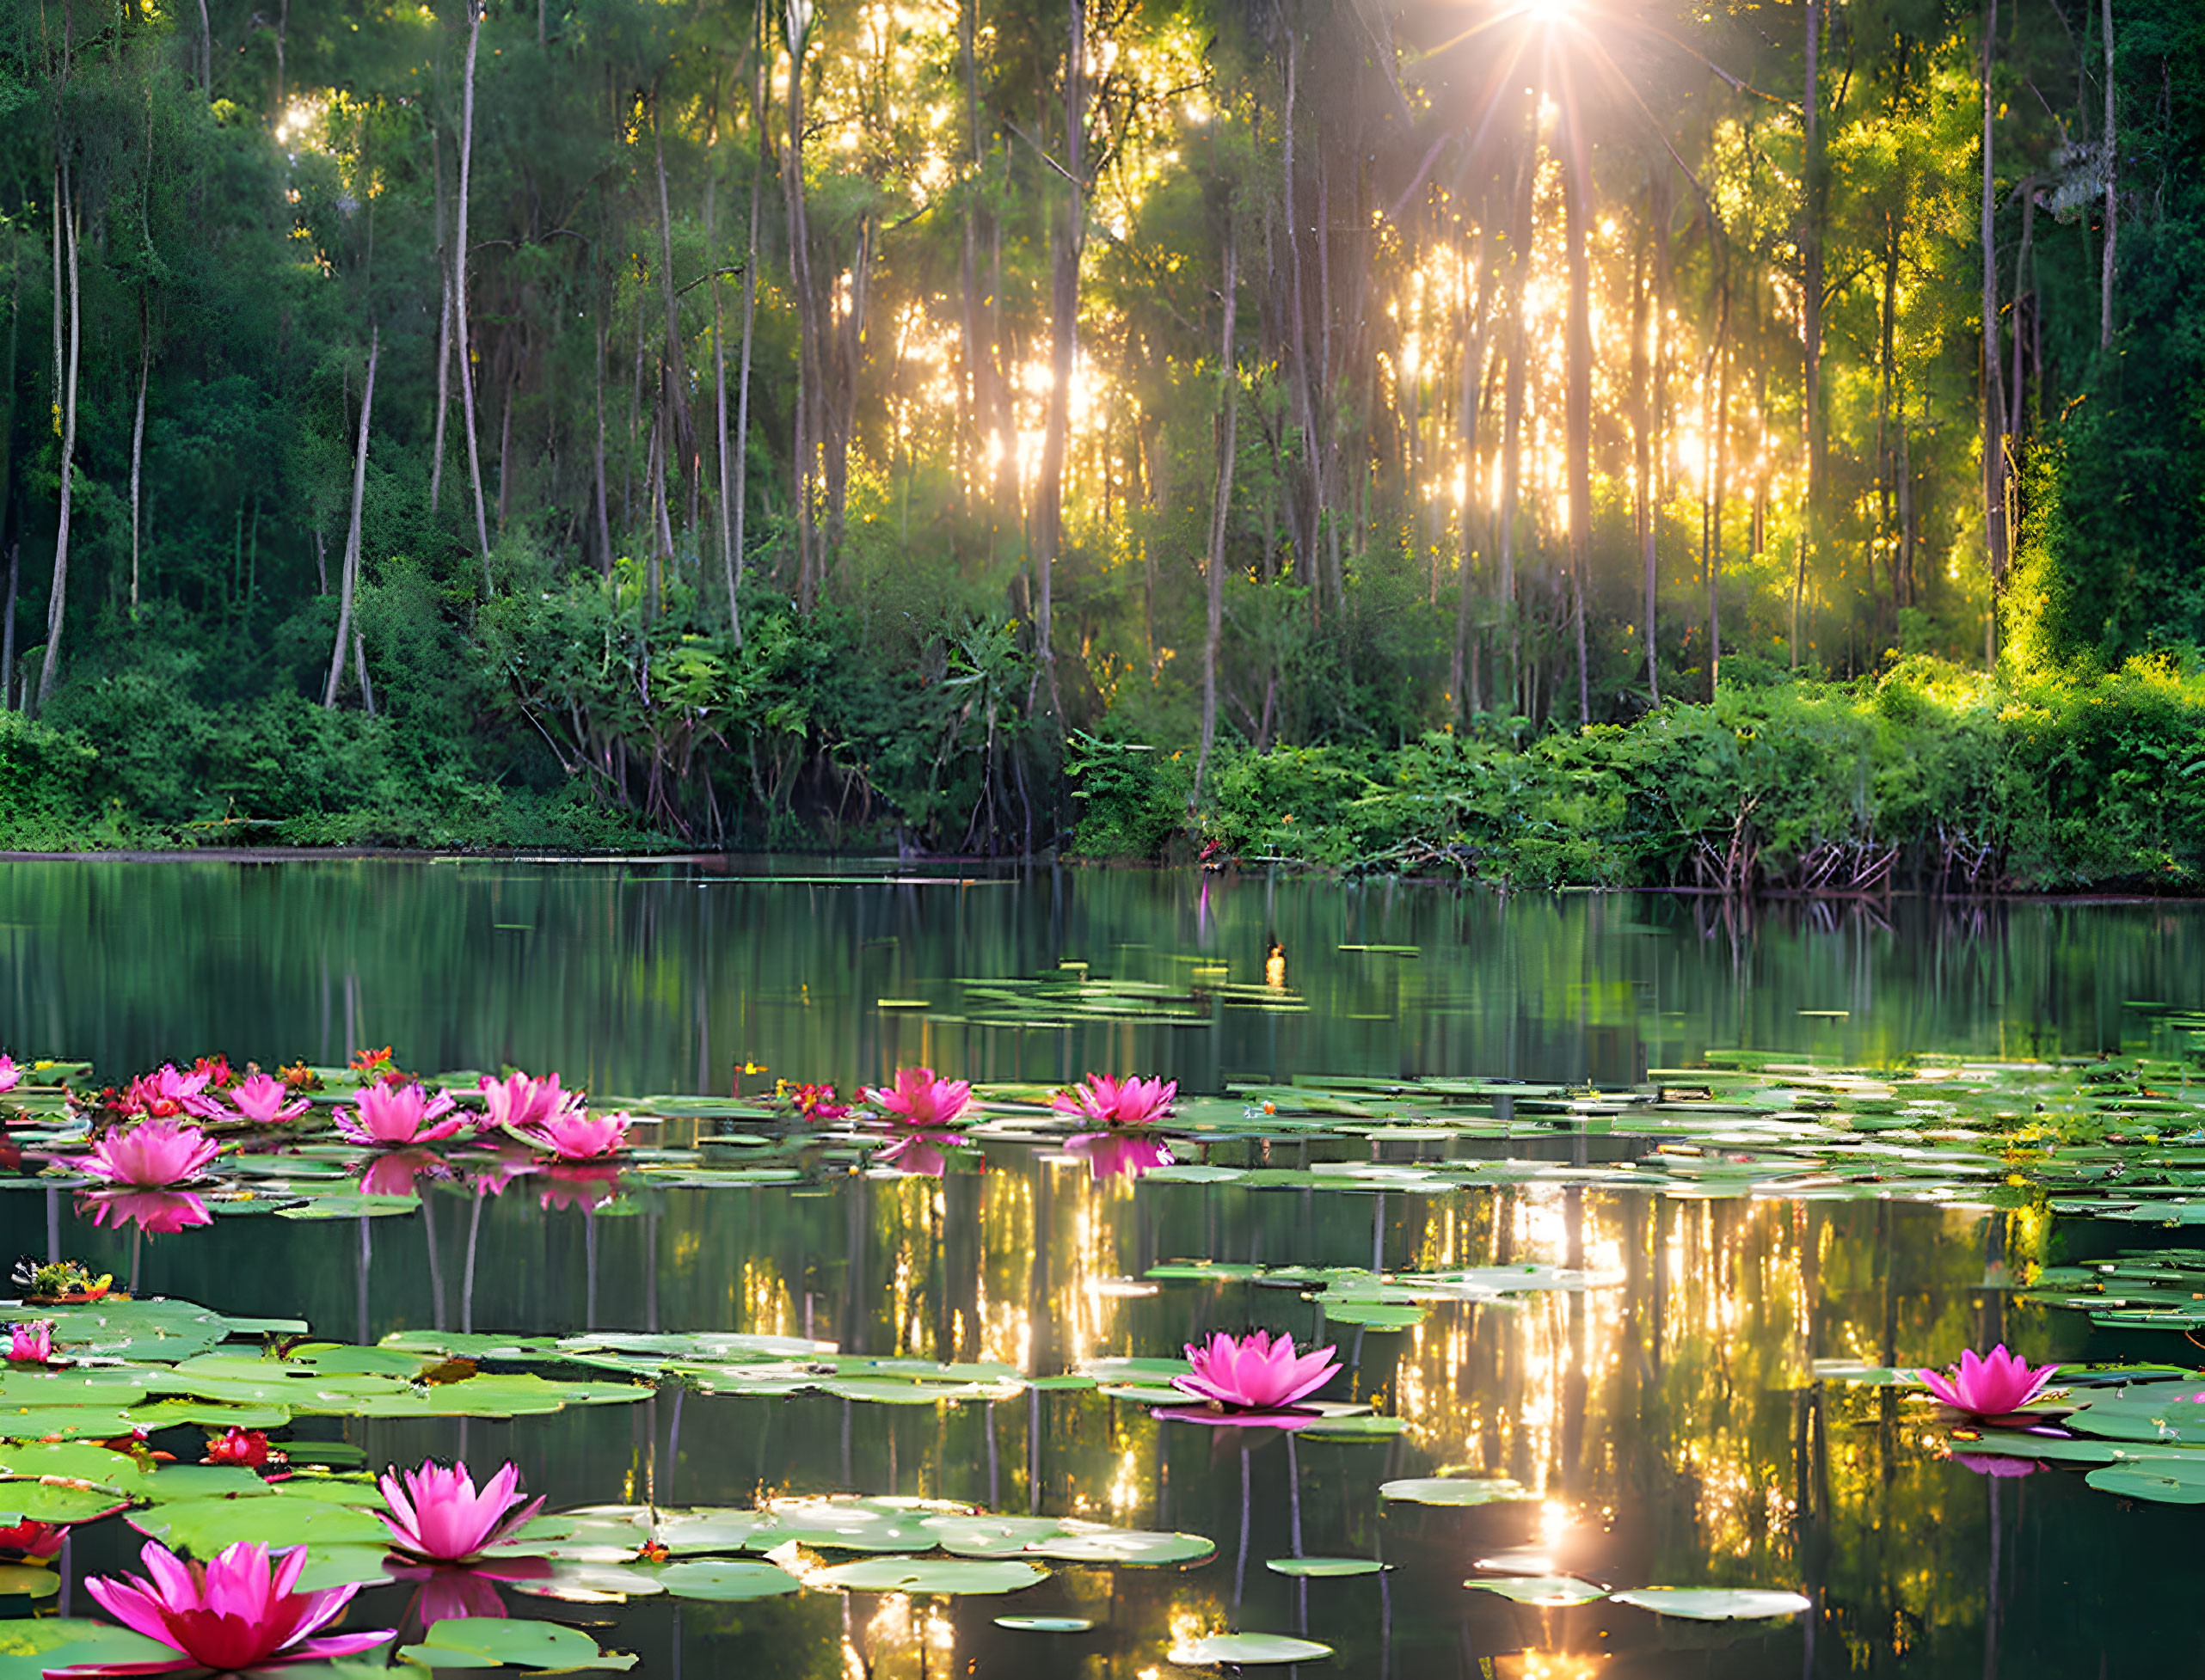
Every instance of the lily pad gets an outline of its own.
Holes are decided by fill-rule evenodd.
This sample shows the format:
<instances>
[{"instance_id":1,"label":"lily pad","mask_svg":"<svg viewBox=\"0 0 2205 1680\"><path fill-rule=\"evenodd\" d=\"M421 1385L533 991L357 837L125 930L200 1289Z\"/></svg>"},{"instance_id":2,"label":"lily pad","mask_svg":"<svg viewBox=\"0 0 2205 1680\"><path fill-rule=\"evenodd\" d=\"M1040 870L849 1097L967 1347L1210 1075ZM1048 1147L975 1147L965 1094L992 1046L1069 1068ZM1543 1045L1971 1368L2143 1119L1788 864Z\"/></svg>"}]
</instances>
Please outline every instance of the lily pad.
<instances>
[{"instance_id":1,"label":"lily pad","mask_svg":"<svg viewBox=\"0 0 2205 1680\"><path fill-rule=\"evenodd\" d=\"M802 1584L794 1575L773 1564L743 1560L699 1560L674 1562L655 1572L663 1591L678 1597L714 1601L737 1601L777 1596L798 1591Z\"/></svg>"},{"instance_id":2,"label":"lily pad","mask_svg":"<svg viewBox=\"0 0 2205 1680\"><path fill-rule=\"evenodd\" d=\"M1291 1577L1323 1578L1355 1577L1382 1573L1385 1566L1378 1560L1359 1558L1302 1557L1266 1560L1266 1567L1271 1571Z\"/></svg>"},{"instance_id":3,"label":"lily pad","mask_svg":"<svg viewBox=\"0 0 2205 1680\"><path fill-rule=\"evenodd\" d=\"M1230 1634L1203 1636L1171 1650L1167 1660L1184 1665L1292 1664L1321 1659L1333 1655L1332 1647L1310 1640L1282 1635L1262 1634Z\"/></svg>"},{"instance_id":4,"label":"lily pad","mask_svg":"<svg viewBox=\"0 0 2205 1680\"><path fill-rule=\"evenodd\" d=\"M868 1558L822 1571L811 1579L817 1586L860 1591L960 1595L993 1595L1026 1589L1047 1578L1048 1572L1040 1565L1014 1560L881 1557Z\"/></svg>"},{"instance_id":5,"label":"lily pad","mask_svg":"<svg viewBox=\"0 0 2205 1680\"><path fill-rule=\"evenodd\" d=\"M1575 1578L1551 1574L1494 1579L1472 1579L1463 1583L1466 1588L1489 1591L1510 1600L1543 1608L1561 1608L1596 1601L1608 1597L1605 1590Z\"/></svg>"},{"instance_id":6,"label":"lily pad","mask_svg":"<svg viewBox=\"0 0 2205 1680\"><path fill-rule=\"evenodd\" d=\"M1006 1616L993 1618L993 1625L1010 1630L1062 1634L1072 1634L1090 1631L1096 1625L1090 1619L1079 1617L1062 1617Z\"/></svg>"},{"instance_id":7,"label":"lily pad","mask_svg":"<svg viewBox=\"0 0 2205 1680\"><path fill-rule=\"evenodd\" d=\"M76 1665L150 1663L175 1659L174 1648L120 1626L88 1618L0 1620L0 1680L40 1680L45 1670Z\"/></svg>"},{"instance_id":8,"label":"lily pad","mask_svg":"<svg viewBox=\"0 0 2205 1680\"><path fill-rule=\"evenodd\" d=\"M514 1666L551 1671L632 1669L639 1659L635 1654L601 1652L593 1639L580 1630L550 1622L498 1616L441 1620L428 1628L420 1645L402 1648L400 1657L430 1668L488 1668Z\"/></svg>"},{"instance_id":9,"label":"lily pad","mask_svg":"<svg viewBox=\"0 0 2205 1680\"><path fill-rule=\"evenodd\" d=\"M1385 1482L1379 1489L1381 1498L1400 1502L1442 1506L1470 1506L1530 1499L1536 1497L1515 1481L1502 1479L1441 1478L1404 1479Z\"/></svg>"},{"instance_id":10,"label":"lily pad","mask_svg":"<svg viewBox=\"0 0 2205 1680\"><path fill-rule=\"evenodd\" d=\"M1651 1610L1656 1615L1709 1622L1766 1620L1789 1617L1812 1609L1811 1601L1797 1592L1760 1589L1685 1588L1657 1586L1612 1593L1613 1601Z\"/></svg>"}]
</instances>

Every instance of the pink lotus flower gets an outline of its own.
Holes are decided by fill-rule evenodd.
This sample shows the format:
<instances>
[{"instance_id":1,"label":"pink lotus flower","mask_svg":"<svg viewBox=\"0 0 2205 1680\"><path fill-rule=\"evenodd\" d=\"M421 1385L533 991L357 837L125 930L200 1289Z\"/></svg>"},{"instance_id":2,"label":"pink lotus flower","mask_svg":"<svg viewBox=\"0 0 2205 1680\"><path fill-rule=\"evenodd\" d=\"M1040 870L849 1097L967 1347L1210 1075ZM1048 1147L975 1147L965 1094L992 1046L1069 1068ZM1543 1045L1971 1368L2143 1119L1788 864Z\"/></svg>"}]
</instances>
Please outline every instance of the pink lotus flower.
<instances>
[{"instance_id":1,"label":"pink lotus flower","mask_svg":"<svg viewBox=\"0 0 2205 1680\"><path fill-rule=\"evenodd\" d=\"M363 1085L357 1095L355 1108L341 1108L337 1113L338 1130L352 1142L385 1148L430 1143L455 1134L467 1122L464 1115L452 1115L456 1101L448 1090L431 1099L421 1084L378 1079Z\"/></svg>"},{"instance_id":2,"label":"pink lotus flower","mask_svg":"<svg viewBox=\"0 0 2205 1680\"><path fill-rule=\"evenodd\" d=\"M1176 1082L1133 1077L1121 1082L1108 1075L1090 1074L1086 1081L1059 1094L1051 1105L1057 1111L1112 1127L1140 1128L1154 1125L1167 1118L1177 1090Z\"/></svg>"},{"instance_id":3,"label":"pink lotus flower","mask_svg":"<svg viewBox=\"0 0 2205 1680\"><path fill-rule=\"evenodd\" d=\"M1189 1344L1183 1349L1193 1369L1191 1375L1171 1377L1172 1386L1226 1408L1263 1410L1291 1405L1319 1389L1341 1369L1330 1345L1297 1357L1291 1335L1274 1337L1259 1329L1241 1339L1222 1332L1214 1334L1206 1346Z\"/></svg>"},{"instance_id":4,"label":"pink lotus flower","mask_svg":"<svg viewBox=\"0 0 2205 1680\"><path fill-rule=\"evenodd\" d=\"M407 1198L416 1193L415 1179L420 1176L449 1177L452 1169L435 1151L426 1149L390 1150L365 1159L358 1185L360 1194Z\"/></svg>"},{"instance_id":5,"label":"pink lotus flower","mask_svg":"<svg viewBox=\"0 0 2205 1680\"><path fill-rule=\"evenodd\" d=\"M8 1362L46 1364L52 1359L52 1321L37 1321L14 1324L11 1327L10 1345L7 1355Z\"/></svg>"},{"instance_id":6,"label":"pink lotus flower","mask_svg":"<svg viewBox=\"0 0 2205 1680\"><path fill-rule=\"evenodd\" d=\"M313 1105L304 1097L286 1102L291 1088L265 1073L255 1072L229 1093L230 1101L240 1117L258 1125L273 1125L291 1121L307 1113Z\"/></svg>"},{"instance_id":7,"label":"pink lotus flower","mask_svg":"<svg viewBox=\"0 0 2205 1680\"><path fill-rule=\"evenodd\" d=\"M58 1554L68 1531L68 1524L50 1524L33 1520L0 1529L0 1556L42 1561Z\"/></svg>"},{"instance_id":8,"label":"pink lotus flower","mask_svg":"<svg viewBox=\"0 0 2205 1680\"><path fill-rule=\"evenodd\" d=\"M562 1160L574 1162L602 1160L619 1153L625 1146L626 1135L632 1121L625 1112L592 1116L580 1110L558 1113L521 1132L528 1142L550 1151Z\"/></svg>"},{"instance_id":9,"label":"pink lotus flower","mask_svg":"<svg viewBox=\"0 0 2205 1680\"><path fill-rule=\"evenodd\" d=\"M206 1566L185 1562L157 1542L148 1542L140 1554L150 1577L101 1577L87 1581L87 1589L103 1608L132 1629L177 1651L178 1660L156 1664L90 1664L46 1671L50 1680L77 1680L77 1677L153 1674L206 1668L226 1673L267 1665L347 1656L372 1649L393 1638L394 1628L310 1637L339 1616L359 1590L355 1584L310 1593L292 1591L308 1558L304 1545L273 1557L265 1545L240 1542L227 1547Z\"/></svg>"},{"instance_id":10,"label":"pink lotus flower","mask_svg":"<svg viewBox=\"0 0 2205 1680\"><path fill-rule=\"evenodd\" d=\"M785 1088L799 1114L809 1123L830 1122L846 1118L851 1112L850 1106L838 1102L836 1087L832 1084L802 1083Z\"/></svg>"},{"instance_id":11,"label":"pink lotus flower","mask_svg":"<svg viewBox=\"0 0 2205 1680\"><path fill-rule=\"evenodd\" d=\"M464 1462L446 1469L430 1461L402 1476L392 1467L378 1481L390 1511L381 1516L398 1549L421 1559L451 1564L471 1560L488 1547L509 1538L535 1516L545 1501L540 1497L513 1511L519 1503L518 1468L509 1462L478 1491Z\"/></svg>"},{"instance_id":12,"label":"pink lotus flower","mask_svg":"<svg viewBox=\"0 0 2205 1680\"><path fill-rule=\"evenodd\" d=\"M535 1174L543 1188L538 1200L544 1210L579 1208L587 1212L608 1204L619 1195L620 1168L618 1164L556 1162Z\"/></svg>"},{"instance_id":13,"label":"pink lotus flower","mask_svg":"<svg viewBox=\"0 0 2205 1680\"><path fill-rule=\"evenodd\" d=\"M2035 1369L2000 1344L1981 1358L1971 1350L1963 1351L1958 1364L1946 1376L1925 1369L1914 1373L1939 1400L1956 1410L1978 1417L1998 1417L2018 1411L2040 1395L2058 1367L2055 1363Z\"/></svg>"},{"instance_id":14,"label":"pink lotus flower","mask_svg":"<svg viewBox=\"0 0 2205 1680\"><path fill-rule=\"evenodd\" d=\"M861 1100L885 1115L914 1126L947 1125L955 1123L970 1103L970 1083L937 1078L931 1067L898 1068L894 1088L862 1088Z\"/></svg>"},{"instance_id":15,"label":"pink lotus flower","mask_svg":"<svg viewBox=\"0 0 2205 1680\"><path fill-rule=\"evenodd\" d=\"M221 1119L225 1113L220 1102L205 1094L217 1070L201 1064L190 1072L181 1071L172 1064L164 1064L158 1070L135 1077L126 1089L119 1105L125 1113L158 1119L174 1119L187 1115L201 1119Z\"/></svg>"},{"instance_id":16,"label":"pink lotus flower","mask_svg":"<svg viewBox=\"0 0 2205 1680\"><path fill-rule=\"evenodd\" d=\"M281 1465L287 1462L286 1454L271 1447L265 1431L249 1430L232 1425L223 1434L208 1436L206 1453L201 1462L243 1467L258 1470L273 1464Z\"/></svg>"},{"instance_id":17,"label":"pink lotus flower","mask_svg":"<svg viewBox=\"0 0 2205 1680\"><path fill-rule=\"evenodd\" d=\"M486 1101L487 1113L481 1129L534 1126L551 1119L555 1116L580 1109L584 1100L580 1092L563 1092L557 1073L536 1078L518 1070L501 1082L484 1075L478 1086Z\"/></svg>"},{"instance_id":18,"label":"pink lotus flower","mask_svg":"<svg viewBox=\"0 0 2205 1680\"><path fill-rule=\"evenodd\" d=\"M168 1235L212 1223L212 1216L202 1199L192 1192L115 1188L80 1193L77 1202L79 1213L89 1207L95 1226L119 1229L130 1223L148 1235Z\"/></svg>"},{"instance_id":19,"label":"pink lotus flower","mask_svg":"<svg viewBox=\"0 0 2205 1680\"><path fill-rule=\"evenodd\" d=\"M91 1152L83 1163L86 1171L120 1185L147 1189L163 1188L196 1178L219 1151L219 1144L200 1128L169 1119L146 1119L126 1130L112 1130L94 1143Z\"/></svg>"},{"instance_id":20,"label":"pink lotus flower","mask_svg":"<svg viewBox=\"0 0 2205 1680\"><path fill-rule=\"evenodd\" d=\"M1066 1143L1068 1151L1086 1157L1093 1181L1124 1177L1136 1179L1156 1168L1175 1163L1169 1147L1161 1138L1114 1131L1075 1135Z\"/></svg>"},{"instance_id":21,"label":"pink lotus flower","mask_svg":"<svg viewBox=\"0 0 2205 1680\"><path fill-rule=\"evenodd\" d=\"M22 1077L22 1069L9 1057L0 1053L0 1094L4 1094L15 1088Z\"/></svg>"}]
</instances>

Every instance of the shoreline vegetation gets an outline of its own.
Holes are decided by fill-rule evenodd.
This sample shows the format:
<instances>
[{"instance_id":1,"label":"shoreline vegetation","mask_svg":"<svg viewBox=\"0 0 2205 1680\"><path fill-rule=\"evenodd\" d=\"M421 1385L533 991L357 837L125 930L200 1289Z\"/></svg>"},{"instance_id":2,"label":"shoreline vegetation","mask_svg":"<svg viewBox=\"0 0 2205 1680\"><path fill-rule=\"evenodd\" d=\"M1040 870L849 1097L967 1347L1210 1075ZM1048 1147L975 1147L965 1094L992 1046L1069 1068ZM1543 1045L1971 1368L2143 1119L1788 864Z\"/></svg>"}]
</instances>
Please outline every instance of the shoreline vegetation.
<instances>
[{"instance_id":1,"label":"shoreline vegetation","mask_svg":"<svg viewBox=\"0 0 2205 1680\"><path fill-rule=\"evenodd\" d=\"M1244 860L1549 888L1642 886L1726 893L2195 890L2205 882L2205 9L2190 0L1850 7L1669 0L1281 0L1252 8L668 6L649 0L204 4L0 9L0 844L28 851L300 847Z\"/></svg>"},{"instance_id":2,"label":"shoreline vegetation","mask_svg":"<svg viewBox=\"0 0 2205 1680\"><path fill-rule=\"evenodd\" d=\"M1670 703L1630 723L1538 734L1525 720L1488 717L1399 740L1250 750L1221 740L1198 800L1194 748L1080 732L1064 745L1060 779L1027 812L1046 849L1084 861L1262 865L1476 881L1507 889L1621 888L1729 895L1879 896L1895 892L2188 894L2205 882L2205 670L2169 655L2092 678L1990 676L1925 658L1902 661L1876 680L1729 682L1711 704ZM914 843L906 812L881 799L867 822L794 802L713 847L576 797L547 798L440 778L416 783L401 768L415 742L388 722L310 710L300 715L349 738L316 778L298 757L266 761L266 779L234 783L219 816L175 820L132 784L129 741L0 714L0 837L15 855L362 856L529 853L648 857L775 849L925 859L977 854Z\"/></svg>"}]
</instances>

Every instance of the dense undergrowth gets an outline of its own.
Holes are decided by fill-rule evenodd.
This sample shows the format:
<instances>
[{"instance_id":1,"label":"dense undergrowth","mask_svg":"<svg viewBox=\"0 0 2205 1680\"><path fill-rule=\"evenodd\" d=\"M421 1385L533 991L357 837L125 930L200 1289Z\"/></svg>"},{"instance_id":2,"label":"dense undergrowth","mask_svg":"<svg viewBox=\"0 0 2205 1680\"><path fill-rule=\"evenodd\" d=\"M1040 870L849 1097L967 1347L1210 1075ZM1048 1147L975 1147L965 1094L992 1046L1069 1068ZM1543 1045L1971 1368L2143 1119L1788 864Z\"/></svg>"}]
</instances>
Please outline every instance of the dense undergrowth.
<instances>
[{"instance_id":1,"label":"dense undergrowth","mask_svg":"<svg viewBox=\"0 0 2205 1680\"><path fill-rule=\"evenodd\" d=\"M1670 705L1633 723L1523 739L1512 721L1486 718L1471 732L1428 733L1397 746L1339 745L1223 754L1200 801L1199 831L1233 855L1342 868L1455 872L1513 886L1686 886L1742 891L1873 892L1896 886L1950 891L2103 887L2190 891L2205 871L2205 676L2171 659L2134 661L2106 677L1991 677L1919 659L1860 683L1724 686L1713 704ZM1089 738L1078 742L1078 849L1095 855L1161 856L1185 833L1194 755L1157 751L1140 743Z\"/></svg>"},{"instance_id":2,"label":"dense undergrowth","mask_svg":"<svg viewBox=\"0 0 2205 1680\"><path fill-rule=\"evenodd\" d=\"M1872 680L1795 683L1742 663L1712 704L1671 703L1631 723L1535 735L1524 720L1482 715L1471 727L1256 751L1238 737L1222 739L1197 803L1193 749L1173 741L1172 718L1121 704L1057 749L1027 711L1034 673L1003 621L932 603L933 634L891 601L799 617L762 599L740 649L674 599L647 633L636 615L636 579L623 572L502 598L487 617L484 655L427 635L407 645L403 578L372 593L363 607L386 653L378 714L315 706L272 655L264 693L224 698L235 671L165 641L159 658L118 642L41 721L0 712L0 838L15 849L255 844L616 848L685 845L961 852L1063 848L1091 858L1183 859L1206 842L1230 855L1317 867L1455 874L1512 886L1689 886L1734 891L2194 889L2205 876L2205 671L2177 656L2133 661L2109 675L1988 675L1920 658Z\"/></svg>"}]
</instances>

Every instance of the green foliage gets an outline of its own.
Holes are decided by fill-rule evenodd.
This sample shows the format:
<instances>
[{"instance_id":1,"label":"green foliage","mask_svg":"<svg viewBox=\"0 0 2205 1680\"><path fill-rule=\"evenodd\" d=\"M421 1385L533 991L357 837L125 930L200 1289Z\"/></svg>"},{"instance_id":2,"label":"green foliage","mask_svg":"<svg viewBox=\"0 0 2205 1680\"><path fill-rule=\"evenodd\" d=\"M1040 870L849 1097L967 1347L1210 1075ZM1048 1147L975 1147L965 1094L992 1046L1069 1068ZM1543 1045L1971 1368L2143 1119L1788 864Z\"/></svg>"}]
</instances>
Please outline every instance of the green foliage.
<instances>
[{"instance_id":1,"label":"green foliage","mask_svg":"<svg viewBox=\"0 0 2205 1680\"><path fill-rule=\"evenodd\" d=\"M1920 658L1870 682L1724 688L1712 705L1670 705L1628 727L1602 726L1513 745L1494 730L1469 735L1433 731L1397 748L1348 745L1222 753L1197 819L1201 832L1238 855L1340 868L1459 871L1508 886L1841 886L1910 879L1928 886L2190 886L2205 868L2205 673L2168 659L2134 662L2103 679L2048 677L2000 682ZM1159 756L1099 742L1070 764L1085 808L1078 843L1096 855L1158 856L1174 831Z\"/></svg>"}]
</instances>

